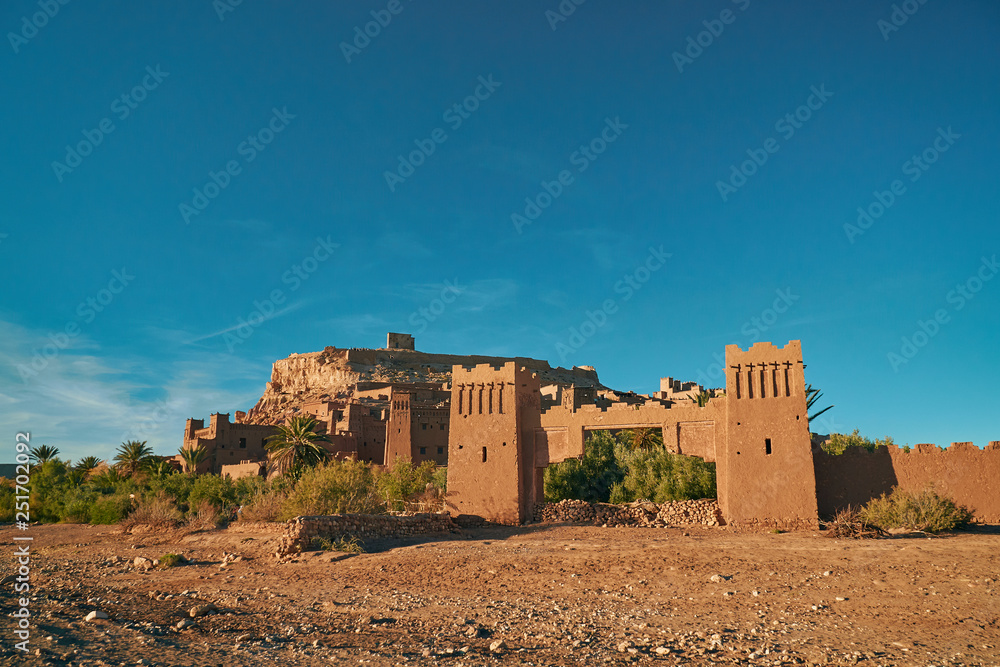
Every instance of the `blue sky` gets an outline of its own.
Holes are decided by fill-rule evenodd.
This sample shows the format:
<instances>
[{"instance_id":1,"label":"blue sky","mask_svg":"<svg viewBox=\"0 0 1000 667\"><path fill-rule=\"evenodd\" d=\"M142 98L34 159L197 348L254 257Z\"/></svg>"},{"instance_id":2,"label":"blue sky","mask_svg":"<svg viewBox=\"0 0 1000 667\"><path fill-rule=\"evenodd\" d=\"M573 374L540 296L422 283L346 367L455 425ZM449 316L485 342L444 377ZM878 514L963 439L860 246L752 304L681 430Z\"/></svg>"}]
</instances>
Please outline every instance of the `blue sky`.
<instances>
[{"instance_id":1,"label":"blue sky","mask_svg":"<svg viewBox=\"0 0 1000 667\"><path fill-rule=\"evenodd\" d=\"M715 360L727 344L802 339L808 378L836 406L815 429L890 435L902 443L1000 440L997 384L1000 301L997 161L1000 147L1000 6L992 2L701 2L409 2L278 3L265 0L87 4L12 0L0 8L3 142L0 256L7 277L0 287L0 428L10 439L24 429L74 460L89 453L108 458L125 438L145 439L162 455L177 451L185 418L250 408L262 392L274 359L327 347L380 347L387 331L413 332L424 351L532 356L559 365L594 365L607 385L649 393L662 375L723 385Z\"/></svg>"}]
</instances>

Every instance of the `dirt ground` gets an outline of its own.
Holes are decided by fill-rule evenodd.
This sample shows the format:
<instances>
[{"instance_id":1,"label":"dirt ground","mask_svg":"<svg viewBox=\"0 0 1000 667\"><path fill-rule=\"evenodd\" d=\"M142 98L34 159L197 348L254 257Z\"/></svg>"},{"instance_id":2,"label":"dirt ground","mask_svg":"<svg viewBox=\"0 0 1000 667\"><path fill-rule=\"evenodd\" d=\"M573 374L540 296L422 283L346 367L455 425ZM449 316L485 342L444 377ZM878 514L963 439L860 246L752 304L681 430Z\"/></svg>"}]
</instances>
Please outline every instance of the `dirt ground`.
<instances>
[{"instance_id":1,"label":"dirt ground","mask_svg":"<svg viewBox=\"0 0 1000 667\"><path fill-rule=\"evenodd\" d=\"M368 553L310 552L282 564L272 556L282 527L123 535L115 527L61 525L1 528L4 614L14 610L14 536L31 536L30 654L15 652L12 617L6 616L0 641L0 664L103 665L400 665L731 664L1000 665L1000 529L984 527L943 537L913 536L861 541L835 540L819 533L737 534L729 528L606 528L545 524L514 528L485 527L439 537L365 545ZM146 572L132 566L136 555L155 559L169 552L184 554L191 564ZM192 619L189 610L211 602L218 610ZM107 613L108 620L83 620L93 609ZM242 558L220 568L226 553Z\"/></svg>"}]
</instances>

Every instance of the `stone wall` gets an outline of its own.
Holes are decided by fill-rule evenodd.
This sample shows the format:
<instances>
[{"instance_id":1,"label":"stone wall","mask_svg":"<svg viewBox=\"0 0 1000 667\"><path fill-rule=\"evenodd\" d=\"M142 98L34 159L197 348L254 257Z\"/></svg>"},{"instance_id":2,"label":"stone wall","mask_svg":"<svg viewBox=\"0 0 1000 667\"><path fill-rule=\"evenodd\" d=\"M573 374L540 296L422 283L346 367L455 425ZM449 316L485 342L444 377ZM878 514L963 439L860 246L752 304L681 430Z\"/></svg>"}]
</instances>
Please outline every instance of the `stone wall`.
<instances>
[{"instance_id":1,"label":"stone wall","mask_svg":"<svg viewBox=\"0 0 1000 667\"><path fill-rule=\"evenodd\" d=\"M309 548L314 537L333 539L343 537L356 537L363 542L367 539L400 538L423 534L458 532L458 527L448 513L422 513L410 515L379 515L349 514L322 516L300 516L289 521L281 539L277 555L282 556L302 551Z\"/></svg>"},{"instance_id":2,"label":"stone wall","mask_svg":"<svg viewBox=\"0 0 1000 667\"><path fill-rule=\"evenodd\" d=\"M649 527L683 526L697 524L711 526L725 525L718 502L712 499L703 499L668 502L659 504L646 501L622 505L616 505L601 503L590 503L578 500L564 500L557 503L542 503L535 505L534 514L534 521L583 523L611 527L629 525Z\"/></svg>"},{"instance_id":3,"label":"stone wall","mask_svg":"<svg viewBox=\"0 0 1000 667\"><path fill-rule=\"evenodd\" d=\"M930 444L920 444L908 452L896 446L880 447L871 452L859 447L849 447L842 455L832 455L822 451L814 451L814 465L817 482L817 496L820 516L829 517L842 507L861 505L897 486L911 492L919 492L932 483L937 492L950 497L973 511L976 521L987 523L1000 523L1000 441L993 441L983 450L970 443L954 443L945 450Z\"/></svg>"}]
</instances>

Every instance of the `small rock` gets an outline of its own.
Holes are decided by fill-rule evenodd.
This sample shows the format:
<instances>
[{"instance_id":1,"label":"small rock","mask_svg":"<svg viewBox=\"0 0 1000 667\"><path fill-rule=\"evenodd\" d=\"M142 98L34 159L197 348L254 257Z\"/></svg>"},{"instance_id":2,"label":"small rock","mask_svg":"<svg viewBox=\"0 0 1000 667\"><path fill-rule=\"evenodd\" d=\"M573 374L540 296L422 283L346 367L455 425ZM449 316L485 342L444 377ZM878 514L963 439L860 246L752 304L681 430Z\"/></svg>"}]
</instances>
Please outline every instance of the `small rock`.
<instances>
[{"instance_id":1,"label":"small rock","mask_svg":"<svg viewBox=\"0 0 1000 667\"><path fill-rule=\"evenodd\" d=\"M134 567L145 570L151 570L154 566L154 562L150 559L141 556L137 556L133 562Z\"/></svg>"},{"instance_id":2,"label":"small rock","mask_svg":"<svg viewBox=\"0 0 1000 667\"><path fill-rule=\"evenodd\" d=\"M182 630L186 628L190 627L194 625L194 621L189 618L183 619L177 623L175 627L179 630Z\"/></svg>"},{"instance_id":3,"label":"small rock","mask_svg":"<svg viewBox=\"0 0 1000 667\"><path fill-rule=\"evenodd\" d=\"M84 620L87 621L92 621L96 619L107 619L109 618L108 614L102 611L98 610L94 610L87 614Z\"/></svg>"},{"instance_id":4,"label":"small rock","mask_svg":"<svg viewBox=\"0 0 1000 667\"><path fill-rule=\"evenodd\" d=\"M655 653L659 655L664 655L670 653L670 649L666 647L662 646L660 646L655 649Z\"/></svg>"},{"instance_id":5,"label":"small rock","mask_svg":"<svg viewBox=\"0 0 1000 667\"><path fill-rule=\"evenodd\" d=\"M710 577L710 581L714 583L720 583L725 581L729 581L733 577L717 574L715 574Z\"/></svg>"},{"instance_id":6,"label":"small rock","mask_svg":"<svg viewBox=\"0 0 1000 667\"><path fill-rule=\"evenodd\" d=\"M496 640L490 644L489 649L491 653L498 653L503 651L507 649L506 643L502 640Z\"/></svg>"},{"instance_id":7,"label":"small rock","mask_svg":"<svg viewBox=\"0 0 1000 667\"><path fill-rule=\"evenodd\" d=\"M189 611L190 618L195 618L206 615L217 610L217 606L211 603L194 606Z\"/></svg>"}]
</instances>

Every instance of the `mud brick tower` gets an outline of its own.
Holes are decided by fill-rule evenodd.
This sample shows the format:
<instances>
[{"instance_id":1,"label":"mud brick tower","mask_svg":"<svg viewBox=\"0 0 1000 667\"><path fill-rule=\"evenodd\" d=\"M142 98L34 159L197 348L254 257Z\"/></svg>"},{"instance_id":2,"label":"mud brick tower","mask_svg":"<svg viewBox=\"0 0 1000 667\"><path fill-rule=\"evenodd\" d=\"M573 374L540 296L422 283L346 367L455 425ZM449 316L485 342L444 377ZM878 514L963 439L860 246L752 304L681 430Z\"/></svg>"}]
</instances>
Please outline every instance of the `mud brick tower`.
<instances>
[{"instance_id":1,"label":"mud brick tower","mask_svg":"<svg viewBox=\"0 0 1000 667\"><path fill-rule=\"evenodd\" d=\"M792 527L808 527L817 525L817 496L808 423L802 355L800 341L791 341L783 349L766 342L757 343L745 352L735 345L726 346L727 406L727 439L718 458L718 487L720 505L726 520L732 523L761 524Z\"/></svg>"},{"instance_id":2,"label":"mud brick tower","mask_svg":"<svg viewBox=\"0 0 1000 667\"><path fill-rule=\"evenodd\" d=\"M532 483L534 479L534 434L540 414L540 385L537 376L511 362L501 366L484 364L471 367L453 366L450 424L447 508L453 514L475 514L493 522L517 525L529 519L531 512Z\"/></svg>"}]
</instances>

